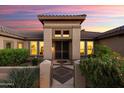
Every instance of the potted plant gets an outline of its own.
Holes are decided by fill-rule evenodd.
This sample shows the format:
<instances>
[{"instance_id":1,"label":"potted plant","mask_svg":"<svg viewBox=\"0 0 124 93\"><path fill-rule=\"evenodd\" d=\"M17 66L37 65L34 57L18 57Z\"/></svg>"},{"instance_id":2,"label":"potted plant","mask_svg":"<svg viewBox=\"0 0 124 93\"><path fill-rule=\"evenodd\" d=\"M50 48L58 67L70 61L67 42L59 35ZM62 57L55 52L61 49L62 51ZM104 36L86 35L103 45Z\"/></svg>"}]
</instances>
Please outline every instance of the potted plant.
<instances>
[{"instance_id":1,"label":"potted plant","mask_svg":"<svg viewBox=\"0 0 124 93\"><path fill-rule=\"evenodd\" d=\"M38 58L36 57L35 56L32 60L32 65L34 66L38 64Z\"/></svg>"}]
</instances>

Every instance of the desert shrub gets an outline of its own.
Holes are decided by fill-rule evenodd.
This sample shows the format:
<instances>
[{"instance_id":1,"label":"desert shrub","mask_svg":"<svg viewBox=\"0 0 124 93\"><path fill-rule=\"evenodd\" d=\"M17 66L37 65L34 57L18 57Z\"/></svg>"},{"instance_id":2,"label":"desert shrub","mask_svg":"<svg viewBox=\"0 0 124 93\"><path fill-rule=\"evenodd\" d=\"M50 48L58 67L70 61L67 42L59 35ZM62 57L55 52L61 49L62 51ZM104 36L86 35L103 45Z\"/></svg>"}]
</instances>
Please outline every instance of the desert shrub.
<instances>
[{"instance_id":1,"label":"desert shrub","mask_svg":"<svg viewBox=\"0 0 124 93\"><path fill-rule=\"evenodd\" d=\"M1 49L0 52L0 66L5 66L14 65L18 65L25 62L29 55L29 53L27 49Z\"/></svg>"},{"instance_id":2,"label":"desert shrub","mask_svg":"<svg viewBox=\"0 0 124 93\"><path fill-rule=\"evenodd\" d=\"M113 51L108 47L104 45L100 45L96 44L95 44L94 48L95 46L94 51L94 55L97 57L102 57L104 55L112 55Z\"/></svg>"},{"instance_id":3,"label":"desert shrub","mask_svg":"<svg viewBox=\"0 0 124 93\"><path fill-rule=\"evenodd\" d=\"M15 55L15 62L18 64L24 63L29 56L29 53L27 49L17 49L14 51Z\"/></svg>"},{"instance_id":4,"label":"desert shrub","mask_svg":"<svg viewBox=\"0 0 124 93\"><path fill-rule=\"evenodd\" d=\"M9 76L7 80L4 80L0 81L1 83L10 84L12 85L0 86L0 87L4 87L19 88L32 88L39 87L39 68L23 68L21 69L13 69L9 74Z\"/></svg>"},{"instance_id":5,"label":"desert shrub","mask_svg":"<svg viewBox=\"0 0 124 93\"><path fill-rule=\"evenodd\" d=\"M121 64L124 62L121 58L119 54L114 52L109 48L105 46L99 45L97 45L95 50L95 57L90 56L90 57L85 59L81 59L81 63L80 66L82 74L85 75L85 76L87 80L87 87L124 87L123 76L123 71L122 67L123 68Z\"/></svg>"},{"instance_id":6,"label":"desert shrub","mask_svg":"<svg viewBox=\"0 0 124 93\"><path fill-rule=\"evenodd\" d=\"M5 67L8 63L8 65L13 63L14 61L14 53L12 49L4 49L0 50L0 65L3 66L5 65Z\"/></svg>"}]
</instances>

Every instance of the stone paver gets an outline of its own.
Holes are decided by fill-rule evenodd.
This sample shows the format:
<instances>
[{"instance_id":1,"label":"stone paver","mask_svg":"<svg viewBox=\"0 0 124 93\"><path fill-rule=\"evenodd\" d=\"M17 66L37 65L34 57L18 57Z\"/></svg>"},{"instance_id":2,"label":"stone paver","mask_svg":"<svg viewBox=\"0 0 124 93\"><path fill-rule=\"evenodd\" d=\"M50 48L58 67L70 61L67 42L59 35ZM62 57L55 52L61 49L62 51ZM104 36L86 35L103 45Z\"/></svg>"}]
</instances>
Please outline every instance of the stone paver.
<instances>
[{"instance_id":1,"label":"stone paver","mask_svg":"<svg viewBox=\"0 0 124 93\"><path fill-rule=\"evenodd\" d=\"M56 80L54 79L53 78L53 83L52 88L73 88L73 78L72 78L66 82L63 84L62 84Z\"/></svg>"},{"instance_id":2,"label":"stone paver","mask_svg":"<svg viewBox=\"0 0 124 93\"><path fill-rule=\"evenodd\" d=\"M72 82L74 82L74 78L71 78L71 79L67 81L63 84L53 78L53 82L51 88L73 88L74 87L74 83ZM73 67L73 65L64 65L62 66L67 67L71 69L75 69ZM59 67L59 65L53 65L53 68Z\"/></svg>"}]
</instances>

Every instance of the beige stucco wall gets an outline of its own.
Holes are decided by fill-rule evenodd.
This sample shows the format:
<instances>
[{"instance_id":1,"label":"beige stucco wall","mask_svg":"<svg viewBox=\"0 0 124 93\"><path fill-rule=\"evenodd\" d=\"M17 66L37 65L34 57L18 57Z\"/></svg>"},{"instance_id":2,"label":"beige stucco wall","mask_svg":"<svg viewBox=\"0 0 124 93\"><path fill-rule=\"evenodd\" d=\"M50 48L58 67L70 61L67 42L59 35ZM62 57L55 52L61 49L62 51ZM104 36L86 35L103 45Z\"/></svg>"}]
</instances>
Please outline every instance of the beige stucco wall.
<instances>
[{"instance_id":1,"label":"beige stucco wall","mask_svg":"<svg viewBox=\"0 0 124 93\"><path fill-rule=\"evenodd\" d=\"M44 28L44 54L43 52L44 56L44 59L52 59L52 29L50 28Z\"/></svg>"},{"instance_id":2,"label":"beige stucco wall","mask_svg":"<svg viewBox=\"0 0 124 93\"><path fill-rule=\"evenodd\" d=\"M4 47L4 41L9 41L13 42L13 48L17 48L17 42L23 42L24 44L24 48L25 46L25 41L17 39L6 37L0 36L0 49L3 49Z\"/></svg>"},{"instance_id":3,"label":"beige stucco wall","mask_svg":"<svg viewBox=\"0 0 124 93\"><path fill-rule=\"evenodd\" d=\"M96 42L98 43L109 46L112 50L117 52L121 54L123 57L124 55L124 35L122 36L117 36L104 39L102 39Z\"/></svg>"},{"instance_id":4,"label":"beige stucco wall","mask_svg":"<svg viewBox=\"0 0 124 93\"><path fill-rule=\"evenodd\" d=\"M74 87L77 88L85 88L86 86L86 81L85 76L83 76L81 72L80 68L79 64L80 66L80 60L76 60L75 62L74 60Z\"/></svg>"},{"instance_id":5,"label":"beige stucco wall","mask_svg":"<svg viewBox=\"0 0 124 93\"><path fill-rule=\"evenodd\" d=\"M80 29L80 21L74 21L76 22L72 21L48 21L44 22L44 27L51 28L60 28L58 29L62 28L65 29L68 28L66 29L74 27L79 27Z\"/></svg>"},{"instance_id":6,"label":"beige stucco wall","mask_svg":"<svg viewBox=\"0 0 124 93\"><path fill-rule=\"evenodd\" d=\"M0 35L0 49L3 49L3 39Z\"/></svg>"}]
</instances>

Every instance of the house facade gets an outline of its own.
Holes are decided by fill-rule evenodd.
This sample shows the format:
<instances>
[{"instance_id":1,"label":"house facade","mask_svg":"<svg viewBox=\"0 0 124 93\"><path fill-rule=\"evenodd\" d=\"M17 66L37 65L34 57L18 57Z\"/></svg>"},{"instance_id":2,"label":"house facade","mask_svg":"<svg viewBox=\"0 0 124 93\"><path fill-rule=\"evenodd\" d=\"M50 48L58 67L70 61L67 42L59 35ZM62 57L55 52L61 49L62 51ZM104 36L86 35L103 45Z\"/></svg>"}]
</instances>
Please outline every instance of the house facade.
<instances>
[{"instance_id":1,"label":"house facade","mask_svg":"<svg viewBox=\"0 0 124 93\"><path fill-rule=\"evenodd\" d=\"M94 47L94 43L103 44L109 46L114 51L119 52L123 57L124 55L124 50L123 46L124 42L124 27L119 27L103 33L94 32L86 31L82 31L81 29L81 25L86 18L86 15L84 14L82 15L38 15L39 22L40 21L43 25L43 31L39 32L32 32L28 33L26 32L22 34L17 31L13 31L4 27L0 27L0 49L9 48L26 48L30 50L30 55L33 56L43 56L44 59L55 60L75 60L80 59L81 56L86 56L92 54L93 54Z\"/></svg>"}]
</instances>

